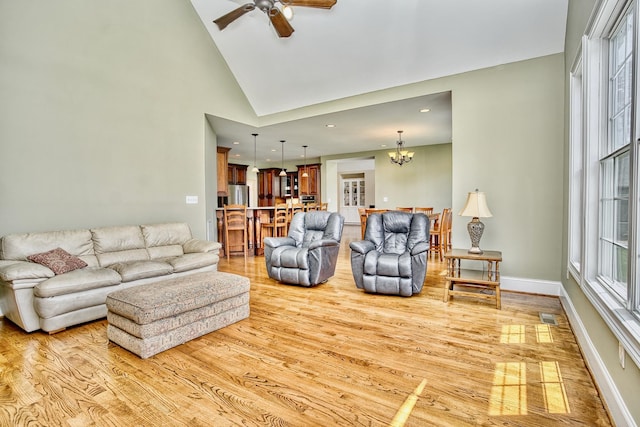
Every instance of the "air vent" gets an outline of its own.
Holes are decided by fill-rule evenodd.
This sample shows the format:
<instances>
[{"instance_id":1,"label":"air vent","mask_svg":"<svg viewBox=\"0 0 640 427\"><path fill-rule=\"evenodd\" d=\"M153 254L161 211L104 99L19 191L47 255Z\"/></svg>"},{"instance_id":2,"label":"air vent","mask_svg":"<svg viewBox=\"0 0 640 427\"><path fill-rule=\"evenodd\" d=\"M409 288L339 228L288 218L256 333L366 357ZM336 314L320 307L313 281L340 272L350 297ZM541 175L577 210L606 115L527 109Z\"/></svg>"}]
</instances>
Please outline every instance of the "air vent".
<instances>
[{"instance_id":1,"label":"air vent","mask_svg":"<svg viewBox=\"0 0 640 427\"><path fill-rule=\"evenodd\" d=\"M556 326L558 325L555 314L545 313L539 313L540 321L544 324Z\"/></svg>"}]
</instances>

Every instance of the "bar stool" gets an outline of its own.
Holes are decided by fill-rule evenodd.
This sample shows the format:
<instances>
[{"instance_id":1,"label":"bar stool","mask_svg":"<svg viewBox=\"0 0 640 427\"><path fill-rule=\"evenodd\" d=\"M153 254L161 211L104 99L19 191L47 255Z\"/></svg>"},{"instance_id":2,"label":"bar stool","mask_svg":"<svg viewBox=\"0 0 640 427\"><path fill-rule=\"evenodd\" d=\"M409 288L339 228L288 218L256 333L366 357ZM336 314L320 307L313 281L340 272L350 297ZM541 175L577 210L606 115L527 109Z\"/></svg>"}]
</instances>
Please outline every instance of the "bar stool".
<instances>
[{"instance_id":1,"label":"bar stool","mask_svg":"<svg viewBox=\"0 0 640 427\"><path fill-rule=\"evenodd\" d=\"M292 203L289 207L287 222L287 234L291 222L295 214L299 212L304 212L304 204L300 203Z\"/></svg>"},{"instance_id":2,"label":"bar stool","mask_svg":"<svg viewBox=\"0 0 640 427\"><path fill-rule=\"evenodd\" d=\"M230 259L230 248L232 245L229 236L229 232L235 232L242 231L242 239L241 243L237 244L234 243L233 246L242 246L242 252L246 263L248 250L247 247L248 236L247 227L247 209L246 205L231 204L231 205L223 205L224 215L223 219L224 223L225 237L225 251L228 262Z\"/></svg>"},{"instance_id":3,"label":"bar stool","mask_svg":"<svg viewBox=\"0 0 640 427\"><path fill-rule=\"evenodd\" d=\"M444 208L442 213L434 228L433 226L430 231L430 254L438 253L440 261L443 261L444 254L450 247L450 237L451 231L452 213L450 208Z\"/></svg>"},{"instance_id":4,"label":"bar stool","mask_svg":"<svg viewBox=\"0 0 640 427\"><path fill-rule=\"evenodd\" d=\"M261 223L262 237L266 236L265 231L269 230L268 236L275 237L287 237L288 213L288 207L286 203L278 203L275 207L273 221L268 223Z\"/></svg>"},{"instance_id":5,"label":"bar stool","mask_svg":"<svg viewBox=\"0 0 640 427\"><path fill-rule=\"evenodd\" d=\"M313 203L307 203L305 206L305 211L308 212L313 211L317 211L318 209L318 205L319 204L311 202Z\"/></svg>"}]
</instances>

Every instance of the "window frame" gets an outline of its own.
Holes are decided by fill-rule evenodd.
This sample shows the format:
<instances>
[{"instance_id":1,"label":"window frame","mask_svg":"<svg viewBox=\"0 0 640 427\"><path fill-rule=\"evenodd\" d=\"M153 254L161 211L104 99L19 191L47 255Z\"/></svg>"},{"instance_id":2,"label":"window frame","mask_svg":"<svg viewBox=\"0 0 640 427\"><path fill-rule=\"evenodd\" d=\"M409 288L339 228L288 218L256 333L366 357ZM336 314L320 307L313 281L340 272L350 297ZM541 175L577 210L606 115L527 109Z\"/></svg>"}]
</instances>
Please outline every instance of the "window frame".
<instances>
[{"instance_id":1,"label":"window frame","mask_svg":"<svg viewBox=\"0 0 640 427\"><path fill-rule=\"evenodd\" d=\"M581 102L576 102L577 96L571 95L569 116L570 124L569 171L571 175L579 167L579 156L582 163L581 179L577 180L573 175L569 176L569 212L568 273L573 276L591 303L602 317L636 365L640 366L640 317L637 310L640 306L640 283L637 262L631 262L638 259L638 215L639 206L638 169L640 162L638 143L640 128L637 116L640 105L638 66L640 51L638 40L639 0L604 0L592 17L570 75L570 93L579 89L575 79L581 77ZM608 110L610 105L609 68L609 43L612 35L628 12L634 13L632 74L631 89L631 121L629 153L630 164L628 217L629 223L627 282L627 297L625 301L613 292L600 272L600 249L602 213L600 209L601 193L602 161L614 153L620 153L628 148L612 150L605 155L602 151L603 142L608 143L610 130ZM577 201L576 192L581 196L581 201ZM579 236L571 236L578 229ZM577 228L573 221L581 222ZM580 106L582 111L573 111Z\"/></svg>"}]
</instances>

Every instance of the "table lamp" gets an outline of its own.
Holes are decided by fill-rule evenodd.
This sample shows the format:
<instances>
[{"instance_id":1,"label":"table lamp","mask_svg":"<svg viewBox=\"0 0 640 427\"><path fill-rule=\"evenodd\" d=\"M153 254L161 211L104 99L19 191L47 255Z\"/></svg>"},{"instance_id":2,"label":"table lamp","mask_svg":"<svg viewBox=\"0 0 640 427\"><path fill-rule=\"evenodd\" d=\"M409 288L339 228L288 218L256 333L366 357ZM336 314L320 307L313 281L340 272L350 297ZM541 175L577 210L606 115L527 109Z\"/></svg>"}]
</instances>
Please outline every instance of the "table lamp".
<instances>
[{"instance_id":1,"label":"table lamp","mask_svg":"<svg viewBox=\"0 0 640 427\"><path fill-rule=\"evenodd\" d=\"M468 251L469 253L478 254L482 254L483 252L479 247L479 243L484 230L484 224L478 219L482 217L493 217L486 203L486 197L484 192L479 192L477 188L474 192L469 192L467 198L464 208L460 211L459 215L462 216L472 217L472 219L467 226L471 241L471 247Z\"/></svg>"}]
</instances>

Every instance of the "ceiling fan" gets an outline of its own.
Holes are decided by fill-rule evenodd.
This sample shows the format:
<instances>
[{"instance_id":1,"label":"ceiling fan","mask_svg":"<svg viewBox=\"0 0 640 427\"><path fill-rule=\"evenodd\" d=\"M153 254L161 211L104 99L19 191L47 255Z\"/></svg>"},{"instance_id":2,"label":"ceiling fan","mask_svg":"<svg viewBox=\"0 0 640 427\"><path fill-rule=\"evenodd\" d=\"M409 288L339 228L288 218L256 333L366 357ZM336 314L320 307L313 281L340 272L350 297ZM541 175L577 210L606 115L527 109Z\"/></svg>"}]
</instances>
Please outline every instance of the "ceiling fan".
<instances>
[{"instance_id":1,"label":"ceiling fan","mask_svg":"<svg viewBox=\"0 0 640 427\"><path fill-rule=\"evenodd\" d=\"M292 6L299 6L325 9L329 9L335 4L337 0L253 0L253 3L248 3L241 6L224 15L213 21L222 30L232 22L239 18L246 13L251 11L257 8L266 13L274 27L279 37L288 37L295 31L285 16L286 9ZM276 6L276 3L280 3L281 7Z\"/></svg>"}]
</instances>

